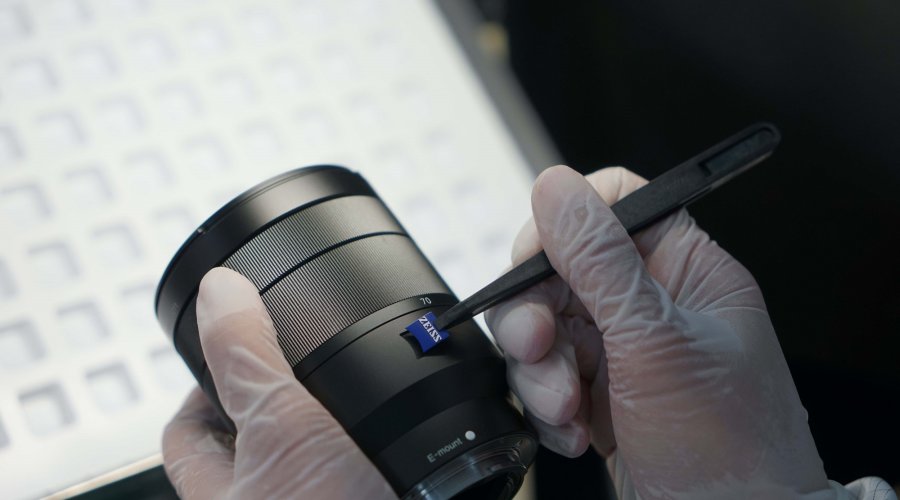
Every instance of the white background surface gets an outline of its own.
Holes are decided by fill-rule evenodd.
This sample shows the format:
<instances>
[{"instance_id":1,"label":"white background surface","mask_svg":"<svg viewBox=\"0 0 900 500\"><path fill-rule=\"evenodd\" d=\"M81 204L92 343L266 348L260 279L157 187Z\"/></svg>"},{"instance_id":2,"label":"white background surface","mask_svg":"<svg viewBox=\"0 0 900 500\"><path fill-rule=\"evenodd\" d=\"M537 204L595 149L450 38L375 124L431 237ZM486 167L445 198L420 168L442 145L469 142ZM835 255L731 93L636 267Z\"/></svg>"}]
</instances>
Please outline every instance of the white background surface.
<instances>
[{"instance_id":1,"label":"white background surface","mask_svg":"<svg viewBox=\"0 0 900 500\"><path fill-rule=\"evenodd\" d=\"M460 297L497 275L507 263L511 240L529 213L530 173L432 3L420 0L278 1L74 0L0 1L0 482L4 498L29 498L57 490L158 452L161 430L194 382L156 324L152 309L153 290L167 261L193 228L228 199L257 182L288 169L314 163L338 163L363 172Z\"/></svg>"}]
</instances>

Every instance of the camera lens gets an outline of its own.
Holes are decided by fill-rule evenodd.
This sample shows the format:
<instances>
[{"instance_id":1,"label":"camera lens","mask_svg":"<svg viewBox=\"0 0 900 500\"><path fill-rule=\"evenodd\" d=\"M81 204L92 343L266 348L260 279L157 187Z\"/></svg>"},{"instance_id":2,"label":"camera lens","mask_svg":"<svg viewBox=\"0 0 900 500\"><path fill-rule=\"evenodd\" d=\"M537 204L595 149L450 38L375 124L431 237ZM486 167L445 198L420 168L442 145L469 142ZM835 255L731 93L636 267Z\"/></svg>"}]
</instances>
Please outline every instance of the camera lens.
<instances>
[{"instance_id":1,"label":"camera lens","mask_svg":"<svg viewBox=\"0 0 900 500\"><path fill-rule=\"evenodd\" d=\"M196 317L196 299L200 280L211 267L224 266L243 274L256 286L276 328L278 342L297 379L330 411L403 499L474 498L511 498L517 491L536 451L536 437L510 401L503 358L475 322L469 321L451 329L450 337L425 353L405 328L426 312L438 314L459 302L383 202L361 176L339 166L316 166L294 170L261 183L235 198L204 222L177 252L161 279L156 298L156 316L198 382L233 432L235 428L222 409L200 345Z\"/></svg>"}]
</instances>

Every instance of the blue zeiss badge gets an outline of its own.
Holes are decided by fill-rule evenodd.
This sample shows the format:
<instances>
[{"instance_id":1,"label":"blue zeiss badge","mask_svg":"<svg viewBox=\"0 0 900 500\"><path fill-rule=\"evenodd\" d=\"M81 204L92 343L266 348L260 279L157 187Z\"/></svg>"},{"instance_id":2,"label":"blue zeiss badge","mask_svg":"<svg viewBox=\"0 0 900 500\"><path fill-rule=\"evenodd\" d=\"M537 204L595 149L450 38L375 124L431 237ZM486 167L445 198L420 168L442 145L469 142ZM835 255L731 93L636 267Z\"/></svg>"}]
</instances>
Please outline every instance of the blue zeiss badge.
<instances>
[{"instance_id":1,"label":"blue zeiss badge","mask_svg":"<svg viewBox=\"0 0 900 500\"><path fill-rule=\"evenodd\" d=\"M407 329L417 340L423 352L426 352L439 343L445 340L449 337L449 332L442 330L438 330L435 325L436 323L436 317L433 312L428 312L407 327Z\"/></svg>"}]
</instances>

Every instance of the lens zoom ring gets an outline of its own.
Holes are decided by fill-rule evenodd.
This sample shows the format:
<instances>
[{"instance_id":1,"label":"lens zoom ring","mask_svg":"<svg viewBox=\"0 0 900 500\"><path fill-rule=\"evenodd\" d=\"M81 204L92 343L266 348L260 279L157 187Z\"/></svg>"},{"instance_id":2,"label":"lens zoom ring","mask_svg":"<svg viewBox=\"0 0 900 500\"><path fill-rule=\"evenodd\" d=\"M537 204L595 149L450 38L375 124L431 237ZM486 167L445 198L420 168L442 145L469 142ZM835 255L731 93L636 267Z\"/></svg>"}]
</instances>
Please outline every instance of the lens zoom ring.
<instances>
[{"instance_id":1,"label":"lens zoom ring","mask_svg":"<svg viewBox=\"0 0 900 500\"><path fill-rule=\"evenodd\" d=\"M380 235L363 238L346 244L316 258L297 269L263 293L262 298L271 314L282 350L292 367L334 335L359 320L388 305L412 296L431 293L451 293L408 237L404 235Z\"/></svg>"},{"instance_id":2,"label":"lens zoom ring","mask_svg":"<svg viewBox=\"0 0 900 500\"><path fill-rule=\"evenodd\" d=\"M261 232L228 258L223 265L241 273L262 290L294 266L331 247L347 240L375 233L393 232L404 233L402 228L379 199L367 196L346 196L321 203L287 217Z\"/></svg>"}]
</instances>

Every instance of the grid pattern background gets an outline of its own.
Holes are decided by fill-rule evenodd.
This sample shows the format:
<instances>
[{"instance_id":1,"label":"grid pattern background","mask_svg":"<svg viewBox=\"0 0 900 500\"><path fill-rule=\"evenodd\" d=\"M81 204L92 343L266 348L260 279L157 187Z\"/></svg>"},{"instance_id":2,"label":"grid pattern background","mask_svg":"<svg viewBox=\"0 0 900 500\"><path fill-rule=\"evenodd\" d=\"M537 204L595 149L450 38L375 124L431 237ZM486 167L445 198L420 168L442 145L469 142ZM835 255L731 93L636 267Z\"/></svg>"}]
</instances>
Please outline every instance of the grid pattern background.
<instances>
[{"instance_id":1,"label":"grid pattern background","mask_svg":"<svg viewBox=\"0 0 900 500\"><path fill-rule=\"evenodd\" d=\"M531 174L433 4L420 0L190 0L0 0L0 481L5 499L37 497L159 452L160 431L194 383L158 327L152 312L152 294L163 268L183 239L218 206L254 183L291 168L314 163L340 163L363 173L460 296L471 292L506 267L511 239L527 215Z\"/></svg>"}]
</instances>

